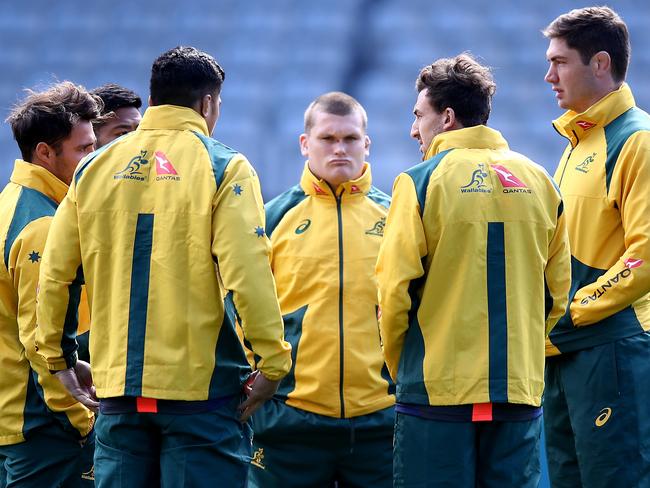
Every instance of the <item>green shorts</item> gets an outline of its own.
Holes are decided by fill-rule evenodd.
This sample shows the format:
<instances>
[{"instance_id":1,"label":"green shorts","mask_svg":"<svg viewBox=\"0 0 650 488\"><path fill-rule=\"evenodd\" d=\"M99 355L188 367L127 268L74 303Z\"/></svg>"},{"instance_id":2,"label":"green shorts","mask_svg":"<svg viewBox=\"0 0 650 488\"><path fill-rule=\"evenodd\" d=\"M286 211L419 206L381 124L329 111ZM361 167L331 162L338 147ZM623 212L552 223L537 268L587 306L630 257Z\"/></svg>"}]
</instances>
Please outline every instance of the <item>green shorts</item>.
<instances>
[{"instance_id":1,"label":"green shorts","mask_svg":"<svg viewBox=\"0 0 650 488\"><path fill-rule=\"evenodd\" d=\"M93 456L95 444L94 432L81 441L74 433L64 430L57 421L31 431L27 435L25 441L18 444L0 446L0 463L3 467L0 471L0 488L41 488L45 487L90 488L94 486Z\"/></svg>"},{"instance_id":2,"label":"green shorts","mask_svg":"<svg viewBox=\"0 0 650 488\"><path fill-rule=\"evenodd\" d=\"M237 408L240 402L239 397L233 399L209 412L188 414L134 413L110 414L99 414L96 426L96 448L95 461L96 487L101 488L140 488L160 486L196 488L222 486L232 488L245 488L250 460L252 432L249 423L240 423Z\"/></svg>"},{"instance_id":3,"label":"green shorts","mask_svg":"<svg viewBox=\"0 0 650 488\"><path fill-rule=\"evenodd\" d=\"M541 416L531 420L514 421L458 422L434 420L398 413L395 431L394 462L394 486L402 488L473 488L477 486L488 488L537 488L541 476L540 455Z\"/></svg>"},{"instance_id":4,"label":"green shorts","mask_svg":"<svg viewBox=\"0 0 650 488\"><path fill-rule=\"evenodd\" d=\"M253 415L254 440L249 487L255 488L308 488L333 486L336 481L339 488L392 488L392 447L394 424L394 407L369 414L345 419L327 417L291 407L276 399L272 399Z\"/></svg>"},{"instance_id":5,"label":"green shorts","mask_svg":"<svg viewBox=\"0 0 650 488\"><path fill-rule=\"evenodd\" d=\"M547 455L551 486L559 488L581 486L595 488L615 486L626 487L650 487L650 333L646 332L604 345L547 358L544 400L544 417Z\"/></svg>"}]
</instances>

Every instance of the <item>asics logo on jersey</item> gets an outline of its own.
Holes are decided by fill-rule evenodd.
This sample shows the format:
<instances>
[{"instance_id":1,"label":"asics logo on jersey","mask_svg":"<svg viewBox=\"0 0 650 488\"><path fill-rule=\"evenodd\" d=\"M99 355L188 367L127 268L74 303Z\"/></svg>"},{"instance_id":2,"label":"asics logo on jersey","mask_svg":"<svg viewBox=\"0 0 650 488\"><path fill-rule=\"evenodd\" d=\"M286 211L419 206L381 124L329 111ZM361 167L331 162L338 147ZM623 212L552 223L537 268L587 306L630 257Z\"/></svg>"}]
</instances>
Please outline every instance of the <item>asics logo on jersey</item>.
<instances>
[{"instance_id":1,"label":"asics logo on jersey","mask_svg":"<svg viewBox=\"0 0 650 488\"><path fill-rule=\"evenodd\" d=\"M126 179L140 181L146 180L146 175L141 171L142 167L148 165L149 161L145 158L147 154L147 150L141 150L139 155L135 156L129 161L124 169L114 174L114 179Z\"/></svg>"},{"instance_id":2,"label":"asics logo on jersey","mask_svg":"<svg viewBox=\"0 0 650 488\"><path fill-rule=\"evenodd\" d=\"M365 234L370 235L381 236L379 237L383 236L386 219L387 218L383 217L378 221L377 221L371 229L365 231Z\"/></svg>"},{"instance_id":3,"label":"asics logo on jersey","mask_svg":"<svg viewBox=\"0 0 650 488\"><path fill-rule=\"evenodd\" d=\"M300 224L295 230L296 235L297 234L301 234L305 232L310 226L311 224L311 220L309 219L304 219Z\"/></svg>"},{"instance_id":4,"label":"asics logo on jersey","mask_svg":"<svg viewBox=\"0 0 650 488\"><path fill-rule=\"evenodd\" d=\"M482 163L478 163L478 168L472 173L471 177L470 182L465 185L460 187L461 193L491 193L492 190L485 184L485 179L489 176L485 169L485 165Z\"/></svg>"},{"instance_id":5,"label":"asics logo on jersey","mask_svg":"<svg viewBox=\"0 0 650 488\"><path fill-rule=\"evenodd\" d=\"M583 161L575 167L575 170L585 173L589 172L590 168L589 164L593 162L595 159L596 153L593 153L593 154L589 156Z\"/></svg>"},{"instance_id":6,"label":"asics logo on jersey","mask_svg":"<svg viewBox=\"0 0 650 488\"><path fill-rule=\"evenodd\" d=\"M251 464L264 470L265 470L265 467L263 463L264 455L264 448L260 448L254 453L253 454Z\"/></svg>"},{"instance_id":7,"label":"asics logo on jersey","mask_svg":"<svg viewBox=\"0 0 650 488\"><path fill-rule=\"evenodd\" d=\"M608 407L601 410L595 420L595 424L597 427L601 427L607 423L610 418L612 413L612 409Z\"/></svg>"}]
</instances>

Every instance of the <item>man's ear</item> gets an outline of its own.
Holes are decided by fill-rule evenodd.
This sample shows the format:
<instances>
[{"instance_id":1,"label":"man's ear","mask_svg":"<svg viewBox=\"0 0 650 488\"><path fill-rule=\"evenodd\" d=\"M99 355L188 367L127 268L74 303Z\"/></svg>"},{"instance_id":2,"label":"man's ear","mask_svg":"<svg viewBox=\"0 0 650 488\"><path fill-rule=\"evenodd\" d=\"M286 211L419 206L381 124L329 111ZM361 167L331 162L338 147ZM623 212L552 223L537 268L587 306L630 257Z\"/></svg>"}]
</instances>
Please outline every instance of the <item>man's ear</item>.
<instances>
[{"instance_id":1,"label":"man's ear","mask_svg":"<svg viewBox=\"0 0 650 488\"><path fill-rule=\"evenodd\" d=\"M212 109L213 111L212 102L213 96L210 94L205 94L201 99L200 108L200 112L203 117L208 118L211 114Z\"/></svg>"},{"instance_id":2,"label":"man's ear","mask_svg":"<svg viewBox=\"0 0 650 488\"><path fill-rule=\"evenodd\" d=\"M443 130L446 131L456 128L456 120L455 111L450 106L445 109L445 116L443 124Z\"/></svg>"},{"instance_id":3,"label":"man's ear","mask_svg":"<svg viewBox=\"0 0 650 488\"><path fill-rule=\"evenodd\" d=\"M32 154L32 162L36 161L42 164L46 164L51 167L56 157L56 152L54 148L48 144L44 142L39 142L35 148Z\"/></svg>"},{"instance_id":4,"label":"man's ear","mask_svg":"<svg viewBox=\"0 0 650 488\"><path fill-rule=\"evenodd\" d=\"M364 148L365 146L365 156L369 156L369 148L371 144L371 140L369 136L367 135L365 135Z\"/></svg>"},{"instance_id":5,"label":"man's ear","mask_svg":"<svg viewBox=\"0 0 650 488\"><path fill-rule=\"evenodd\" d=\"M302 156L309 158L308 157L308 136L305 132L299 136L299 143Z\"/></svg>"},{"instance_id":6,"label":"man's ear","mask_svg":"<svg viewBox=\"0 0 650 488\"><path fill-rule=\"evenodd\" d=\"M608 52L604 51L598 51L592 58L590 64L593 72L595 76L600 77L611 74L611 58Z\"/></svg>"}]
</instances>

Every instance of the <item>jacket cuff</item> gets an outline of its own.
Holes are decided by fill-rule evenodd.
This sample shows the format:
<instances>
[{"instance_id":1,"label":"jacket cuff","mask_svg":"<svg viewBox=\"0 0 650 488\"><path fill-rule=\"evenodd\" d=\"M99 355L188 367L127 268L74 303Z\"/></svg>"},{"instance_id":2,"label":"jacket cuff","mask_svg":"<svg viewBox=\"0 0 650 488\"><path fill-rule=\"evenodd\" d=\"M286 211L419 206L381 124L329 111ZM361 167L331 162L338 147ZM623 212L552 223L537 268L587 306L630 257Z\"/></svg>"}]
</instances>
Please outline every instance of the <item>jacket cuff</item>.
<instances>
[{"instance_id":1,"label":"jacket cuff","mask_svg":"<svg viewBox=\"0 0 650 488\"><path fill-rule=\"evenodd\" d=\"M62 359L53 360L47 361L47 366L51 374L53 374L59 371L72 368L76 365L78 358L76 351Z\"/></svg>"}]
</instances>

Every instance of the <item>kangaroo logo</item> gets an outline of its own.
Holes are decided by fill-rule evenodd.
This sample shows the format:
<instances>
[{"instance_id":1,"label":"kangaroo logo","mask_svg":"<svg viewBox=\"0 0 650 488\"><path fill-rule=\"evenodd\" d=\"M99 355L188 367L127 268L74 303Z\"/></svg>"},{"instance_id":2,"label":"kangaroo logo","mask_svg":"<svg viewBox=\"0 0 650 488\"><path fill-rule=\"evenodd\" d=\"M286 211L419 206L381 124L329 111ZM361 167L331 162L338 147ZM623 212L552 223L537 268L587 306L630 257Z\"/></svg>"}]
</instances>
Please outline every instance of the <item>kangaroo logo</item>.
<instances>
[{"instance_id":1,"label":"kangaroo logo","mask_svg":"<svg viewBox=\"0 0 650 488\"><path fill-rule=\"evenodd\" d=\"M264 464L263 465L264 455L264 448L260 448L253 454L251 462L250 463L257 467L262 469L265 470L266 468Z\"/></svg>"},{"instance_id":2,"label":"kangaroo logo","mask_svg":"<svg viewBox=\"0 0 650 488\"><path fill-rule=\"evenodd\" d=\"M583 161L575 167L575 170L585 173L588 173L590 169L590 163L594 162L596 154L597 153L594 153L589 156Z\"/></svg>"},{"instance_id":3,"label":"kangaroo logo","mask_svg":"<svg viewBox=\"0 0 650 488\"><path fill-rule=\"evenodd\" d=\"M478 168L472 173L470 182L465 185L460 187L460 191L463 193L491 193L491 190L485 182L486 178L489 176L485 169L485 165L482 163L478 163Z\"/></svg>"},{"instance_id":4,"label":"kangaroo logo","mask_svg":"<svg viewBox=\"0 0 650 488\"><path fill-rule=\"evenodd\" d=\"M379 237L383 236L386 219L387 218L383 217L378 221L377 221L371 229L365 231L365 234L370 235L381 236Z\"/></svg>"},{"instance_id":5,"label":"kangaroo logo","mask_svg":"<svg viewBox=\"0 0 650 488\"><path fill-rule=\"evenodd\" d=\"M139 155L132 158L128 163L124 169L114 174L114 179L129 179L139 181L144 181L146 178L145 174L140 170L142 166L148 165L149 161L145 158L147 154L147 150L141 150Z\"/></svg>"}]
</instances>

